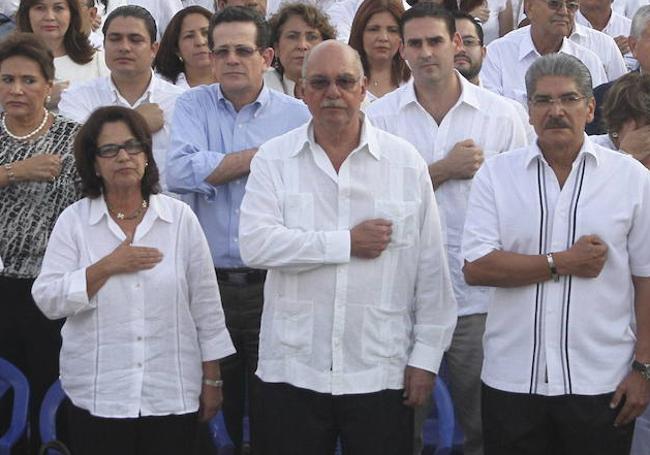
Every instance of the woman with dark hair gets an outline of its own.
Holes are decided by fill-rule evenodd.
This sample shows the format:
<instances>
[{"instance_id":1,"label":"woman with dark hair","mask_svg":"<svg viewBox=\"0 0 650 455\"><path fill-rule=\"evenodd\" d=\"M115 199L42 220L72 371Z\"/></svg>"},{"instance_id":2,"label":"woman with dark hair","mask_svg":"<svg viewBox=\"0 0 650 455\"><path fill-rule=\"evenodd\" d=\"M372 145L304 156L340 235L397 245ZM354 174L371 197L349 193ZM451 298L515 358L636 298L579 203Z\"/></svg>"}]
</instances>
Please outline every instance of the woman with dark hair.
<instances>
[{"instance_id":1,"label":"woman with dark hair","mask_svg":"<svg viewBox=\"0 0 650 455\"><path fill-rule=\"evenodd\" d=\"M275 51L274 69L267 72L264 77L265 85L291 96L296 96L296 83L300 81L303 59L312 47L325 40L336 38L336 31L329 21L328 17L316 6L296 2L294 3L283 3L279 10L270 18L269 22L271 29L271 42Z\"/></svg>"},{"instance_id":2,"label":"woman with dark hair","mask_svg":"<svg viewBox=\"0 0 650 455\"><path fill-rule=\"evenodd\" d=\"M75 139L75 158L86 197L66 209L58 219L49 241L40 274L31 290L37 305L50 318L67 318L62 330L63 342L60 359L62 387L71 401L67 413L72 453L76 455L98 455L183 454L192 452L198 419L205 421L215 416L222 400L219 360L235 352L226 328L213 264L206 238L195 215L186 204L160 193L158 170L153 155L149 130L143 117L134 110L117 106L101 107L91 115Z\"/></svg>"},{"instance_id":3,"label":"woman with dark hair","mask_svg":"<svg viewBox=\"0 0 650 455\"><path fill-rule=\"evenodd\" d=\"M78 0L22 0L17 13L16 18L19 31L33 33L45 42L54 55L55 77L55 84L52 91L49 107L55 109L60 98L60 93L68 87L70 83L81 82L110 74L105 64L102 51L94 49L90 43L88 35L82 32L82 19L80 13L80 6Z\"/></svg>"},{"instance_id":4,"label":"woman with dark hair","mask_svg":"<svg viewBox=\"0 0 650 455\"><path fill-rule=\"evenodd\" d=\"M61 321L47 321L33 302L30 291L33 281L39 273L48 238L57 218L62 211L80 197L76 184L77 177L72 150L73 139L80 125L48 112L45 105L53 84L54 70L52 53L41 40L32 34L15 33L0 41L0 108L4 111L0 116L0 254L5 269L0 274L0 355L18 366L28 378L31 387L30 412L32 428L38 428L38 408L48 387L58 376L58 361ZM38 447L38 431L32 431L32 448L34 454Z\"/></svg>"},{"instance_id":5,"label":"woman with dark hair","mask_svg":"<svg viewBox=\"0 0 650 455\"><path fill-rule=\"evenodd\" d=\"M200 6L191 6L181 10L173 17L163 35L154 63L154 68L156 72L166 79L178 86L188 88L199 85L216 83L217 81L213 73L208 45L208 32L209 22L212 15L208 10Z\"/></svg>"},{"instance_id":6,"label":"woman with dark hair","mask_svg":"<svg viewBox=\"0 0 650 455\"><path fill-rule=\"evenodd\" d=\"M398 87L410 78L410 71L399 52L401 40L400 36L399 21L404 10L400 1L392 0L365 0L359 7L352 23L349 45L359 53L368 82L367 100L371 102Z\"/></svg>"},{"instance_id":7,"label":"woman with dark hair","mask_svg":"<svg viewBox=\"0 0 650 455\"><path fill-rule=\"evenodd\" d=\"M621 150L632 155L650 169L650 75L637 72L631 72L618 79L607 92L602 109L603 122L608 133L600 136L589 136L601 145L616 150Z\"/></svg>"}]
</instances>

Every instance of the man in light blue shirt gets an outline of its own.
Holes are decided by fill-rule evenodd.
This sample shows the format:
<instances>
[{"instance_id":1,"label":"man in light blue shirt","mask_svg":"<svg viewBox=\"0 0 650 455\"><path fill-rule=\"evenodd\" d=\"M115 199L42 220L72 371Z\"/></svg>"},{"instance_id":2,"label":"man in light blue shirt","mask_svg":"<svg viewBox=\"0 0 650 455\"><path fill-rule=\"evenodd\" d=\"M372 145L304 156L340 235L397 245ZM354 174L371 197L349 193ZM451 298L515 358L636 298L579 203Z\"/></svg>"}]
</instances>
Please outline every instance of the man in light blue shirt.
<instances>
[{"instance_id":1,"label":"man in light blue shirt","mask_svg":"<svg viewBox=\"0 0 650 455\"><path fill-rule=\"evenodd\" d=\"M257 365L257 353L265 271L246 268L240 257L238 239L240 206L244 193L250 162L261 144L307 122L310 117L307 107L300 101L263 87L263 75L271 63L274 51L268 46L269 32L263 18L251 10L241 7L229 7L211 19L208 37L215 71L220 84L193 88L178 98L173 120L171 144L168 156L167 178L170 190L183 194L198 216L209 242L216 270L227 326L238 353L221 362L224 391L223 407L226 426L239 454L242 449L245 386L247 384L252 448L255 454L255 437L257 381L254 375ZM211 388L215 401L221 400L217 370L211 378L204 378L204 388ZM215 403L201 403L206 407Z\"/></svg>"}]
</instances>

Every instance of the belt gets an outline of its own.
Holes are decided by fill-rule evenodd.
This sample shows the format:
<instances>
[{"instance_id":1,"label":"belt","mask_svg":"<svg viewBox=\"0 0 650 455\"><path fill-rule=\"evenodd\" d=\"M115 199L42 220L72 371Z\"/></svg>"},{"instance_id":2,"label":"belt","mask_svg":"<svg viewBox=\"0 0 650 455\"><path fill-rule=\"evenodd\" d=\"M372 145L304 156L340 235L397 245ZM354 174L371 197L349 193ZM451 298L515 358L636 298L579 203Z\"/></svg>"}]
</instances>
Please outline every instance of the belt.
<instances>
[{"instance_id":1,"label":"belt","mask_svg":"<svg viewBox=\"0 0 650 455\"><path fill-rule=\"evenodd\" d=\"M217 268L215 269L218 281L238 285L258 284L264 282L266 275L266 270L247 268L233 268L229 269Z\"/></svg>"}]
</instances>

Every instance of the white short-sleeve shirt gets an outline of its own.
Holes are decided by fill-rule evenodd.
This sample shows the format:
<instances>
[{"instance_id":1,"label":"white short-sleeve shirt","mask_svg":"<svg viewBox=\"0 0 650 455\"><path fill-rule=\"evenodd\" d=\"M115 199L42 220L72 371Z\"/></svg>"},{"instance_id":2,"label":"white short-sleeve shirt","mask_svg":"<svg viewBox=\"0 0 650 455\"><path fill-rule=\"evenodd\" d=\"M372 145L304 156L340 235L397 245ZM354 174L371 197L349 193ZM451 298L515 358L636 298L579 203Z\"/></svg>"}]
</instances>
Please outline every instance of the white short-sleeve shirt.
<instances>
[{"instance_id":1,"label":"white short-sleeve shirt","mask_svg":"<svg viewBox=\"0 0 650 455\"><path fill-rule=\"evenodd\" d=\"M631 20L624 16L613 11L611 11L610 19L607 24L602 30L602 32L613 38L619 37L620 36L629 37L631 28ZM638 62L630 52L623 55L627 69L630 70L635 70L638 66ZM575 17L576 23L586 27L593 28L591 24L583 14L579 10Z\"/></svg>"},{"instance_id":2,"label":"white short-sleeve shirt","mask_svg":"<svg viewBox=\"0 0 650 455\"><path fill-rule=\"evenodd\" d=\"M569 37L570 40L590 50L600 58L604 66L608 81L614 80L627 73L627 68L622 55L617 45L612 37L607 34L581 24L576 21L573 31Z\"/></svg>"},{"instance_id":3,"label":"white short-sleeve shirt","mask_svg":"<svg viewBox=\"0 0 650 455\"><path fill-rule=\"evenodd\" d=\"M650 173L632 157L593 144L585 135L585 141L562 189L536 144L488 159L474 178L463 241L463 256L470 263L498 249L531 256L566 250L582 236L596 234L609 246L607 260L598 278L561 276L559 282L549 281L526 286L496 289L489 307L484 340L484 358L482 379L488 386L509 392L548 395L578 394L591 395L612 392L629 371L635 345L634 289L631 276L650 277L650 250L647 245L647 234L650 230Z\"/></svg>"}]
</instances>

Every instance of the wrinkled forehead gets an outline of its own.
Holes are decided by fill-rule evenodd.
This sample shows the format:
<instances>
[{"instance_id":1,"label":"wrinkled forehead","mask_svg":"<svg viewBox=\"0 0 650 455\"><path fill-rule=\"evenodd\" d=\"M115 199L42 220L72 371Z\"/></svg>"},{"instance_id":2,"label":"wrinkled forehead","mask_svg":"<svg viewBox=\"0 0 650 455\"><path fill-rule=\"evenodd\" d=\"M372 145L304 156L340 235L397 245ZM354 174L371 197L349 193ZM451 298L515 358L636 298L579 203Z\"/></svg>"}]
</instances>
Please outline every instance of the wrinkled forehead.
<instances>
[{"instance_id":1,"label":"wrinkled forehead","mask_svg":"<svg viewBox=\"0 0 650 455\"><path fill-rule=\"evenodd\" d=\"M223 22L214 27L212 35L214 46L214 48L220 47L251 46L255 47L257 30L254 23L250 22Z\"/></svg>"}]
</instances>

